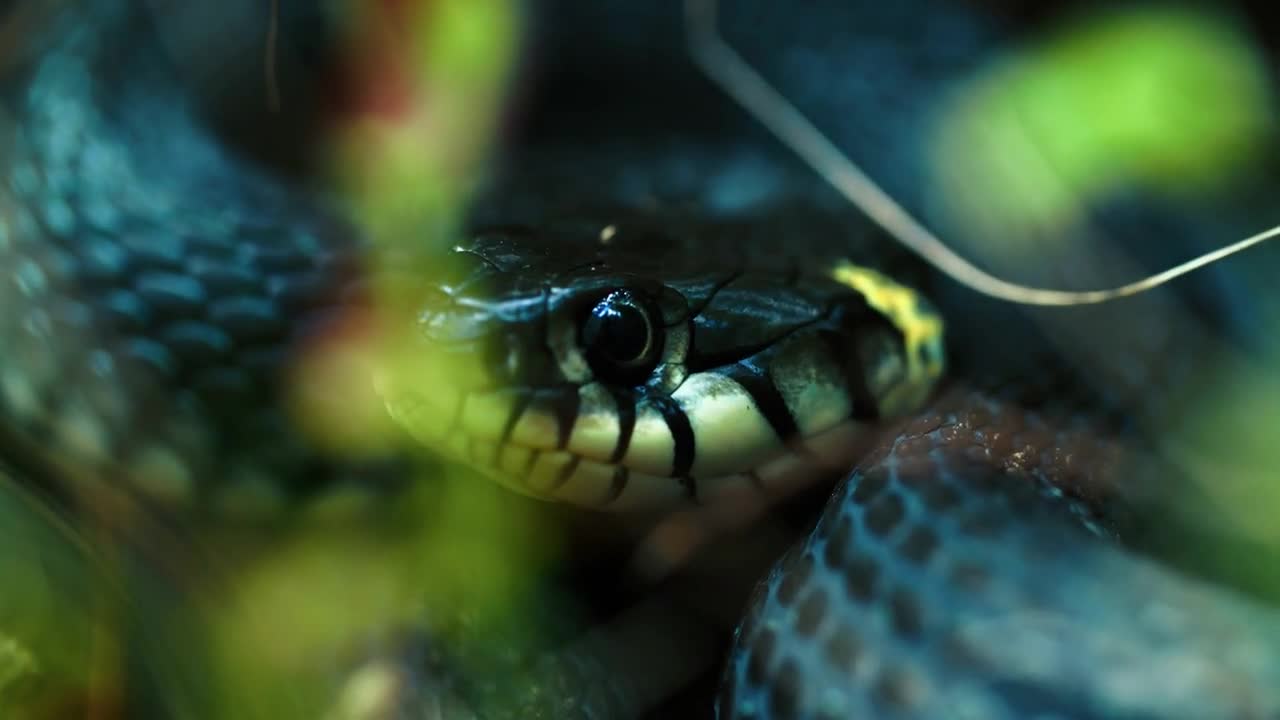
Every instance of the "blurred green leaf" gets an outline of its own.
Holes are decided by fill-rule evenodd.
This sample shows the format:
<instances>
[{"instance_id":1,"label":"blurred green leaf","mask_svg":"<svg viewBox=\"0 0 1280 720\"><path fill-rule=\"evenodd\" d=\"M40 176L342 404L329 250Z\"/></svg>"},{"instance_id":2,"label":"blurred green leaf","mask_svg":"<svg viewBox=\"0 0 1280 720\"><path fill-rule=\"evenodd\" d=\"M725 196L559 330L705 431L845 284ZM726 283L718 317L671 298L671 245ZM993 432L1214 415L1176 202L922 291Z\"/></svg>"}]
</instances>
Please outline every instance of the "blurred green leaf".
<instances>
[{"instance_id":1,"label":"blurred green leaf","mask_svg":"<svg viewBox=\"0 0 1280 720\"><path fill-rule=\"evenodd\" d=\"M1121 188L1137 187L1168 194L1199 192L1230 180L1250 165L1273 138L1272 93L1260 53L1247 36L1225 16L1209 11L1151 6L1099 12L1058 30L1049 38L1009 54L962 87L938 113L933 160L943 186L940 196L950 202L957 217L979 236L1003 237L1013 244L1037 228L1062 227L1077 218L1084 207Z\"/></svg>"}]
</instances>

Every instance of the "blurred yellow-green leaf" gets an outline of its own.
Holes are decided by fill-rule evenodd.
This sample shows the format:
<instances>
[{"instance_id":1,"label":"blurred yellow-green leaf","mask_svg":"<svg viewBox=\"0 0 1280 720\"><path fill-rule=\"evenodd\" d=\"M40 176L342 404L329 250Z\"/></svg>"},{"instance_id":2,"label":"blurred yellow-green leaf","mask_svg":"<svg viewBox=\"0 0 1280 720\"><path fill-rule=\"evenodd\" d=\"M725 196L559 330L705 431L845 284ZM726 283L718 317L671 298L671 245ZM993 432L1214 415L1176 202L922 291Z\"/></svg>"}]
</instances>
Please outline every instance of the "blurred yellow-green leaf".
<instances>
[{"instance_id":1,"label":"blurred yellow-green leaf","mask_svg":"<svg viewBox=\"0 0 1280 720\"><path fill-rule=\"evenodd\" d=\"M95 679L116 671L111 655L102 655L106 645L113 644L114 629L103 622L116 599L115 592L72 533L56 516L40 508L39 501L23 492L0 468L0 575L4 580L0 595L0 717L56 717L60 711L80 705Z\"/></svg>"},{"instance_id":2,"label":"blurred yellow-green leaf","mask_svg":"<svg viewBox=\"0 0 1280 720\"><path fill-rule=\"evenodd\" d=\"M223 585L217 595L203 595L201 605L184 620L213 641L211 679L223 718L310 718L331 704L359 659L373 651L378 640L414 627L423 630L443 652L450 652L458 619L464 612L506 619L514 631L537 629L519 620L528 609L530 593L560 548L559 535L523 503L484 478L451 476L457 470L437 472L398 498L399 511L381 530L360 522L346 524L325 519L299 527L290 537L283 538ZM490 668L465 668L481 674Z\"/></svg>"},{"instance_id":3,"label":"blurred yellow-green leaf","mask_svg":"<svg viewBox=\"0 0 1280 720\"><path fill-rule=\"evenodd\" d=\"M346 56L355 80L355 98L336 120L332 166L339 190L353 207L355 218L379 243L425 243L442 237L466 196L468 183L488 149L515 55L521 22L513 0L434 0L410 2L348 3Z\"/></svg>"},{"instance_id":4,"label":"blurred yellow-green leaf","mask_svg":"<svg viewBox=\"0 0 1280 720\"><path fill-rule=\"evenodd\" d=\"M1203 191L1240 175L1266 146L1272 135L1272 92L1259 50L1229 18L1208 10L1147 6L1094 13L994 63L961 88L938 114L933 158L942 184L940 195L948 200L958 219L979 234L1018 238L1037 227L1066 225L1079 215L1082 207L1124 186L1171 194Z\"/></svg>"}]
</instances>

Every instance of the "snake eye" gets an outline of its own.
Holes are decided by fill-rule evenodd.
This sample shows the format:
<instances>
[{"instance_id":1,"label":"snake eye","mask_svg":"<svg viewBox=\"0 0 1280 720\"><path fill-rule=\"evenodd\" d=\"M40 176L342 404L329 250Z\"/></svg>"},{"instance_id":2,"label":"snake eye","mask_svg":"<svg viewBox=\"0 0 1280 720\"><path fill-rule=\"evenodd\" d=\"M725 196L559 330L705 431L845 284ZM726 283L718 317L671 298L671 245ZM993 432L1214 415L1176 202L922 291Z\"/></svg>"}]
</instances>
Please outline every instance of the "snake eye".
<instances>
[{"instance_id":1,"label":"snake eye","mask_svg":"<svg viewBox=\"0 0 1280 720\"><path fill-rule=\"evenodd\" d=\"M618 290L611 293L594 305L581 326L581 340L587 360L595 374L603 380L628 383L640 383L647 377L657 363L662 349L662 338L659 328L655 326L656 315L642 298L627 290Z\"/></svg>"}]
</instances>

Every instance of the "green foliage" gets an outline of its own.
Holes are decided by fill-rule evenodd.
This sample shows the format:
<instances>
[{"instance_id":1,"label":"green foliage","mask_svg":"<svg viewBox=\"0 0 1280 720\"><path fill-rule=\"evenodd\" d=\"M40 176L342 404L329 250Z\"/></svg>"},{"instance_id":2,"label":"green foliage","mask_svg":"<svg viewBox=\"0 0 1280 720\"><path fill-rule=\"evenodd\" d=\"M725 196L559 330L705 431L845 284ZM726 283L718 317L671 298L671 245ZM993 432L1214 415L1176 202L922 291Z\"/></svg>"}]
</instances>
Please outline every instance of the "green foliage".
<instances>
[{"instance_id":1,"label":"green foliage","mask_svg":"<svg viewBox=\"0 0 1280 720\"><path fill-rule=\"evenodd\" d=\"M1202 192L1239 175L1271 141L1273 97L1259 52L1234 24L1216 13L1157 7L1111 10L1087 17L990 65L962 88L938 114L933 158L943 186L941 195L952 203L957 217L980 236L1025 237L1030 230L1069 223L1088 205L1121 188L1137 187L1173 195Z\"/></svg>"}]
</instances>

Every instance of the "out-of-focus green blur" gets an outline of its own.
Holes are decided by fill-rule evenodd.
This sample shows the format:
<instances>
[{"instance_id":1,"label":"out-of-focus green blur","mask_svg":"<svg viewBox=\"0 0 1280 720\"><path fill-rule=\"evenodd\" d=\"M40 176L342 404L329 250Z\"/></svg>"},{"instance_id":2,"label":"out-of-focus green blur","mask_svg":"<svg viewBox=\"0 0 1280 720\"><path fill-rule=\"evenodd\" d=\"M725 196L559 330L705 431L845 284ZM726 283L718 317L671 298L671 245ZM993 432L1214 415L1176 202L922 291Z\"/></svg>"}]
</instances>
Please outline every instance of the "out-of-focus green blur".
<instances>
[{"instance_id":1,"label":"out-of-focus green blur","mask_svg":"<svg viewBox=\"0 0 1280 720\"><path fill-rule=\"evenodd\" d=\"M420 310L393 282L404 277L405 266L377 267L378 258L406 250L414 259L412 286L423 286L445 269L447 244L492 142L519 41L521 16L512 0L441 0L403 3L348 3L346 56L359 85L356 100L334 124L331 173L359 228L375 243L374 278L388 281L375 287L376 316L356 319L308 353L297 369L294 417L334 450L359 455L405 443L403 432L392 429L370 378L386 373L417 379L424 393L439 384L457 383L478 371L474 359L424 356L412 322ZM428 464L397 503L393 530L372 531L362 523L335 526L322 517L255 561L200 618L212 637L215 692L224 717L313 717L339 694L334 680L370 651L371 635L412 627L427 631L443 653L463 657L464 648L452 648L460 615L499 618L518 635L526 612L541 576L560 550L558 532L490 482L461 469ZM502 639L517 648L529 640L509 634Z\"/></svg>"},{"instance_id":2,"label":"out-of-focus green blur","mask_svg":"<svg viewBox=\"0 0 1280 720\"><path fill-rule=\"evenodd\" d=\"M1042 228L1077 224L1086 207L1119 189L1136 187L1177 197L1206 192L1246 171L1274 143L1274 97L1261 53L1227 15L1151 4L1140 8L1096 11L1055 29L1048 38L1009 51L961 86L949 106L939 111L933 156L942 196L955 220L990 243L975 249L987 258L1028 266L1044 255Z\"/></svg>"},{"instance_id":3,"label":"out-of-focus green blur","mask_svg":"<svg viewBox=\"0 0 1280 720\"><path fill-rule=\"evenodd\" d=\"M443 240L491 143L518 45L521 16L515 0L422 0L409 2L346 2L346 57L357 88L354 101L336 120L333 141L332 173L342 194L352 205L354 217L378 244L419 243Z\"/></svg>"},{"instance_id":4,"label":"out-of-focus green blur","mask_svg":"<svg viewBox=\"0 0 1280 720\"><path fill-rule=\"evenodd\" d=\"M76 717L86 688L99 687L110 694L111 680L118 676L118 656L111 653L117 639L112 624L117 596L112 582L96 565L97 559L87 555L83 543L90 538L77 535L12 482L7 469L0 465L0 578L4 578L0 598L0 717L39 718Z\"/></svg>"}]
</instances>

